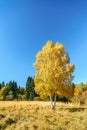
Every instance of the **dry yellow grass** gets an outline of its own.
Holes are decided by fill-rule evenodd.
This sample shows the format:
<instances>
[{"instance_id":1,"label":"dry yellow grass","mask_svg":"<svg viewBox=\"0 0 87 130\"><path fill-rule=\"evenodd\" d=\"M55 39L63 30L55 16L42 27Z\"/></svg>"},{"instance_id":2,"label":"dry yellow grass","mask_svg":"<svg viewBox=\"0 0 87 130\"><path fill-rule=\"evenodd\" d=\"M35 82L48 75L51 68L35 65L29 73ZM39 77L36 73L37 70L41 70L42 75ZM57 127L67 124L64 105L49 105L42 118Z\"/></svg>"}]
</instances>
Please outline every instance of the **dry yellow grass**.
<instances>
[{"instance_id":1,"label":"dry yellow grass","mask_svg":"<svg viewBox=\"0 0 87 130\"><path fill-rule=\"evenodd\" d=\"M67 104L61 103L57 103L57 105L56 110L51 110L50 108L50 104L49 102L35 101L0 101L0 130L87 130L87 106L85 106L75 105L71 103Z\"/></svg>"}]
</instances>

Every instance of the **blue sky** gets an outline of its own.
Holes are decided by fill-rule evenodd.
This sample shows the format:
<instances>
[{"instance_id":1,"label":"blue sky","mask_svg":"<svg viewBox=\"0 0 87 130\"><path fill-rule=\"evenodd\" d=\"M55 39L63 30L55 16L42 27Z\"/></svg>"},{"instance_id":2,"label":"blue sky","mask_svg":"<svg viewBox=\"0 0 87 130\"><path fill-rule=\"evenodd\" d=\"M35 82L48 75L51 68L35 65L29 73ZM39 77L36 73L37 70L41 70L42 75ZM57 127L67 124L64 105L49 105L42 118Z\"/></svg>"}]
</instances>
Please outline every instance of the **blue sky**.
<instances>
[{"instance_id":1,"label":"blue sky","mask_svg":"<svg viewBox=\"0 0 87 130\"><path fill-rule=\"evenodd\" d=\"M71 63L75 64L75 69L74 74L75 76L74 83L84 82L85 84L87 81L87 1L85 0L0 0L0 82L5 81L6 83L10 81L10 80L14 80L17 81L18 85L23 86L25 86L26 82L28 76L34 76L35 72L33 65L35 61L35 56L36 54L43 46L48 40L52 40L54 43L57 41L61 42L65 47L71 59Z\"/></svg>"}]
</instances>

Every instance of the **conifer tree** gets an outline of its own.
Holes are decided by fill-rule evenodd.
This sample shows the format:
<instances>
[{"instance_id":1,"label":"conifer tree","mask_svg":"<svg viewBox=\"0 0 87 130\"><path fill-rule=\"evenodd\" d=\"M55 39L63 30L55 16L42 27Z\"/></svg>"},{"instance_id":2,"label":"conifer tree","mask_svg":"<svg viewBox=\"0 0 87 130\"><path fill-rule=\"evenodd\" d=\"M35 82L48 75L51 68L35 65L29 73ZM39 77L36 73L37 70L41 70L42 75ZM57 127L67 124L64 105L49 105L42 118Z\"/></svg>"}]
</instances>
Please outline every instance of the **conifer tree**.
<instances>
[{"instance_id":1,"label":"conifer tree","mask_svg":"<svg viewBox=\"0 0 87 130\"><path fill-rule=\"evenodd\" d=\"M34 82L33 78L29 76L26 83L26 87L25 94L26 100L33 100L33 99L35 96L34 86Z\"/></svg>"}]
</instances>

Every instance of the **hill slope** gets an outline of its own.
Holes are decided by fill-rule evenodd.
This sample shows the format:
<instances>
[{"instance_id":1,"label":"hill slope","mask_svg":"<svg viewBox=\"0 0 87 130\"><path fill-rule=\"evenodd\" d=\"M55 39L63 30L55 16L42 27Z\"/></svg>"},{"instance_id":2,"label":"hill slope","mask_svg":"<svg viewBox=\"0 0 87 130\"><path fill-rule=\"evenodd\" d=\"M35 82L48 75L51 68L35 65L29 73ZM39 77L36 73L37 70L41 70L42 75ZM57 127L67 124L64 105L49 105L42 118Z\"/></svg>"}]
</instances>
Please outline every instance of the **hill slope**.
<instances>
[{"instance_id":1,"label":"hill slope","mask_svg":"<svg viewBox=\"0 0 87 130\"><path fill-rule=\"evenodd\" d=\"M26 101L1 101L0 104L0 130L87 130L87 106L80 106L71 104L57 103L57 105L56 110L51 110L50 107L50 103L48 102L34 101L30 102Z\"/></svg>"}]
</instances>

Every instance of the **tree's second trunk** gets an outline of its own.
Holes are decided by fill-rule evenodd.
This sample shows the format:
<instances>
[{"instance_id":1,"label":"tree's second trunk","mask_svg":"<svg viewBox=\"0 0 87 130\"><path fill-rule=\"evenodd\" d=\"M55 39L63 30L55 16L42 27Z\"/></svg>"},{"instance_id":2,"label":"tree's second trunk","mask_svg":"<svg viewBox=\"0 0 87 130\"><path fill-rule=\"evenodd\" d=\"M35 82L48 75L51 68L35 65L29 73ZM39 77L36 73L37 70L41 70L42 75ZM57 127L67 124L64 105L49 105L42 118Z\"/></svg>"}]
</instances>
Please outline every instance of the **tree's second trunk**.
<instances>
[{"instance_id":1,"label":"tree's second trunk","mask_svg":"<svg viewBox=\"0 0 87 130\"><path fill-rule=\"evenodd\" d=\"M52 100L52 96L50 96L51 108L51 109L55 109L56 105L56 96L55 94L54 101Z\"/></svg>"}]
</instances>

